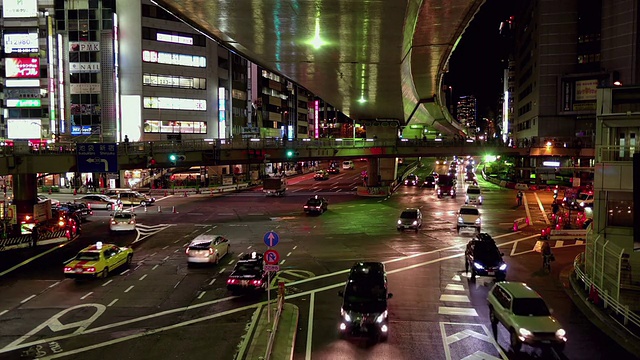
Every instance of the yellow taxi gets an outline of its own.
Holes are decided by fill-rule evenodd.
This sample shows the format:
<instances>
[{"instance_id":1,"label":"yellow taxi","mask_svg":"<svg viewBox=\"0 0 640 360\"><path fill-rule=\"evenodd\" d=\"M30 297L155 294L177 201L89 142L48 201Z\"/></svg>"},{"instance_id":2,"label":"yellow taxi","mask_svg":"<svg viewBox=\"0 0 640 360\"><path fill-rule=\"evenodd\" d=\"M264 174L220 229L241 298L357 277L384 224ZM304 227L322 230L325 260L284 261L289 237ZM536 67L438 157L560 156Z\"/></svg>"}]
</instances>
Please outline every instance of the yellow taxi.
<instances>
[{"instance_id":1,"label":"yellow taxi","mask_svg":"<svg viewBox=\"0 0 640 360\"><path fill-rule=\"evenodd\" d=\"M121 247L111 244L105 244L99 242L82 250L77 254L75 258L65 265L64 270L65 277L78 279L85 278L106 278L111 271L121 266L128 266L132 263L133 251L130 247Z\"/></svg>"}]
</instances>

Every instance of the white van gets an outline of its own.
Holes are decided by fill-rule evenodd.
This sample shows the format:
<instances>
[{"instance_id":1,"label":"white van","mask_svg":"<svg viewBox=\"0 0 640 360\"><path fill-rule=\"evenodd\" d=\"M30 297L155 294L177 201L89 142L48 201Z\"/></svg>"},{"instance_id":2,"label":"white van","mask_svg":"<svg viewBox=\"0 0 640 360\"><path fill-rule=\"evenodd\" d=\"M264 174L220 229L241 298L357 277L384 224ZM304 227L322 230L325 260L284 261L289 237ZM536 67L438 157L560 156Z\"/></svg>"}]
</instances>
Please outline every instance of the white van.
<instances>
[{"instance_id":1,"label":"white van","mask_svg":"<svg viewBox=\"0 0 640 360\"><path fill-rule=\"evenodd\" d=\"M466 204L473 204L482 205L483 201L483 200L479 186L471 185L470 184L467 188L465 203Z\"/></svg>"},{"instance_id":2,"label":"white van","mask_svg":"<svg viewBox=\"0 0 640 360\"><path fill-rule=\"evenodd\" d=\"M350 170L355 168L354 162L350 160L346 160L348 161L343 161L342 166L343 170Z\"/></svg>"}]
</instances>

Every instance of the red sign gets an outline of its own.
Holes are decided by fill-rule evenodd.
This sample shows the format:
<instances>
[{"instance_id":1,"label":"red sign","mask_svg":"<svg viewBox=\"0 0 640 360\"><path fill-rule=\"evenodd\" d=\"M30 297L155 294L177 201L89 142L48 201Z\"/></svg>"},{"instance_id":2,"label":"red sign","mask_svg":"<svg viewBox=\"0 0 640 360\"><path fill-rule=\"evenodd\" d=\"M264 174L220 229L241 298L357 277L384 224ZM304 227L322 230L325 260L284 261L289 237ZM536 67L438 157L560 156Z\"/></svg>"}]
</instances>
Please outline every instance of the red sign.
<instances>
[{"instance_id":1,"label":"red sign","mask_svg":"<svg viewBox=\"0 0 640 360\"><path fill-rule=\"evenodd\" d=\"M269 265L273 265L278 264L280 260L280 256L278 252L275 250L270 249L270 250L265 251L264 255L264 259L265 263Z\"/></svg>"},{"instance_id":2,"label":"red sign","mask_svg":"<svg viewBox=\"0 0 640 360\"><path fill-rule=\"evenodd\" d=\"M5 58L5 69L7 78L40 78L40 67L39 58Z\"/></svg>"}]
</instances>

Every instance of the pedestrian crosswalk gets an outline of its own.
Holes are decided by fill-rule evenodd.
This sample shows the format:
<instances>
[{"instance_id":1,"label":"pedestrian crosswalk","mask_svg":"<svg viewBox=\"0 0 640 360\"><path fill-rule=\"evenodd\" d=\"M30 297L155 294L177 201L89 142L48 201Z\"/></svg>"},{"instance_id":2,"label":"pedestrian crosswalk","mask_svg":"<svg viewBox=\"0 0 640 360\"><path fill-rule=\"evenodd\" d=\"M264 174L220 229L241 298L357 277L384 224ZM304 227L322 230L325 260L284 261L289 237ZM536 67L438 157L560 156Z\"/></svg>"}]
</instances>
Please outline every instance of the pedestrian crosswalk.
<instances>
[{"instance_id":1,"label":"pedestrian crosswalk","mask_svg":"<svg viewBox=\"0 0 640 360\"><path fill-rule=\"evenodd\" d=\"M469 298L463 285L461 284L462 278L459 274L455 274L451 280L453 282L446 284L444 292L440 297L440 301L444 304L438 307L438 314L443 315L473 317L477 317L478 315L477 311L471 306ZM465 294L459 294L459 292L465 292Z\"/></svg>"}]
</instances>

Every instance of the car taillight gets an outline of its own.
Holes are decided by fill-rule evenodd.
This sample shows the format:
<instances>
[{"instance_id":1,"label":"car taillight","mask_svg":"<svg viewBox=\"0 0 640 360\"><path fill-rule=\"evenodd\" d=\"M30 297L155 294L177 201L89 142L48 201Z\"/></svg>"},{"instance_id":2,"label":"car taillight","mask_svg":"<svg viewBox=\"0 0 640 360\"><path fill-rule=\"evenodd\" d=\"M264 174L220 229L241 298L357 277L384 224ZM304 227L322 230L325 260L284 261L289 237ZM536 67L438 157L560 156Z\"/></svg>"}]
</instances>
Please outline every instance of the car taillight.
<instances>
[{"instance_id":1,"label":"car taillight","mask_svg":"<svg viewBox=\"0 0 640 360\"><path fill-rule=\"evenodd\" d=\"M71 272L74 270L72 269L74 268L70 267L66 266L68 267L64 267L64 272Z\"/></svg>"},{"instance_id":2,"label":"car taillight","mask_svg":"<svg viewBox=\"0 0 640 360\"><path fill-rule=\"evenodd\" d=\"M209 254L212 255L213 255L214 251L212 248L207 249L209 250Z\"/></svg>"},{"instance_id":3,"label":"car taillight","mask_svg":"<svg viewBox=\"0 0 640 360\"><path fill-rule=\"evenodd\" d=\"M135 222L136 221L132 220L127 223L131 224L135 224Z\"/></svg>"},{"instance_id":4,"label":"car taillight","mask_svg":"<svg viewBox=\"0 0 640 360\"><path fill-rule=\"evenodd\" d=\"M59 221L58 224L61 228L62 227L65 225L65 222L63 221Z\"/></svg>"},{"instance_id":5,"label":"car taillight","mask_svg":"<svg viewBox=\"0 0 640 360\"><path fill-rule=\"evenodd\" d=\"M309 207L307 206L306 204L304 207L305 209Z\"/></svg>"},{"instance_id":6,"label":"car taillight","mask_svg":"<svg viewBox=\"0 0 640 360\"><path fill-rule=\"evenodd\" d=\"M263 283L262 282L261 280L252 280L251 283L252 285L259 286Z\"/></svg>"},{"instance_id":7,"label":"car taillight","mask_svg":"<svg viewBox=\"0 0 640 360\"><path fill-rule=\"evenodd\" d=\"M454 190L451 190L450 193L452 196L454 194Z\"/></svg>"},{"instance_id":8,"label":"car taillight","mask_svg":"<svg viewBox=\"0 0 640 360\"><path fill-rule=\"evenodd\" d=\"M94 272L96 271L95 267L87 267L89 268L85 268L84 271L87 272Z\"/></svg>"},{"instance_id":9,"label":"car taillight","mask_svg":"<svg viewBox=\"0 0 640 360\"><path fill-rule=\"evenodd\" d=\"M116 225L118 223L116 221L112 220L111 223L112 225Z\"/></svg>"},{"instance_id":10,"label":"car taillight","mask_svg":"<svg viewBox=\"0 0 640 360\"><path fill-rule=\"evenodd\" d=\"M189 255L189 248L186 248L185 251L186 254Z\"/></svg>"},{"instance_id":11,"label":"car taillight","mask_svg":"<svg viewBox=\"0 0 640 360\"><path fill-rule=\"evenodd\" d=\"M227 284L234 284L238 281L235 279L228 279L227 282Z\"/></svg>"}]
</instances>

